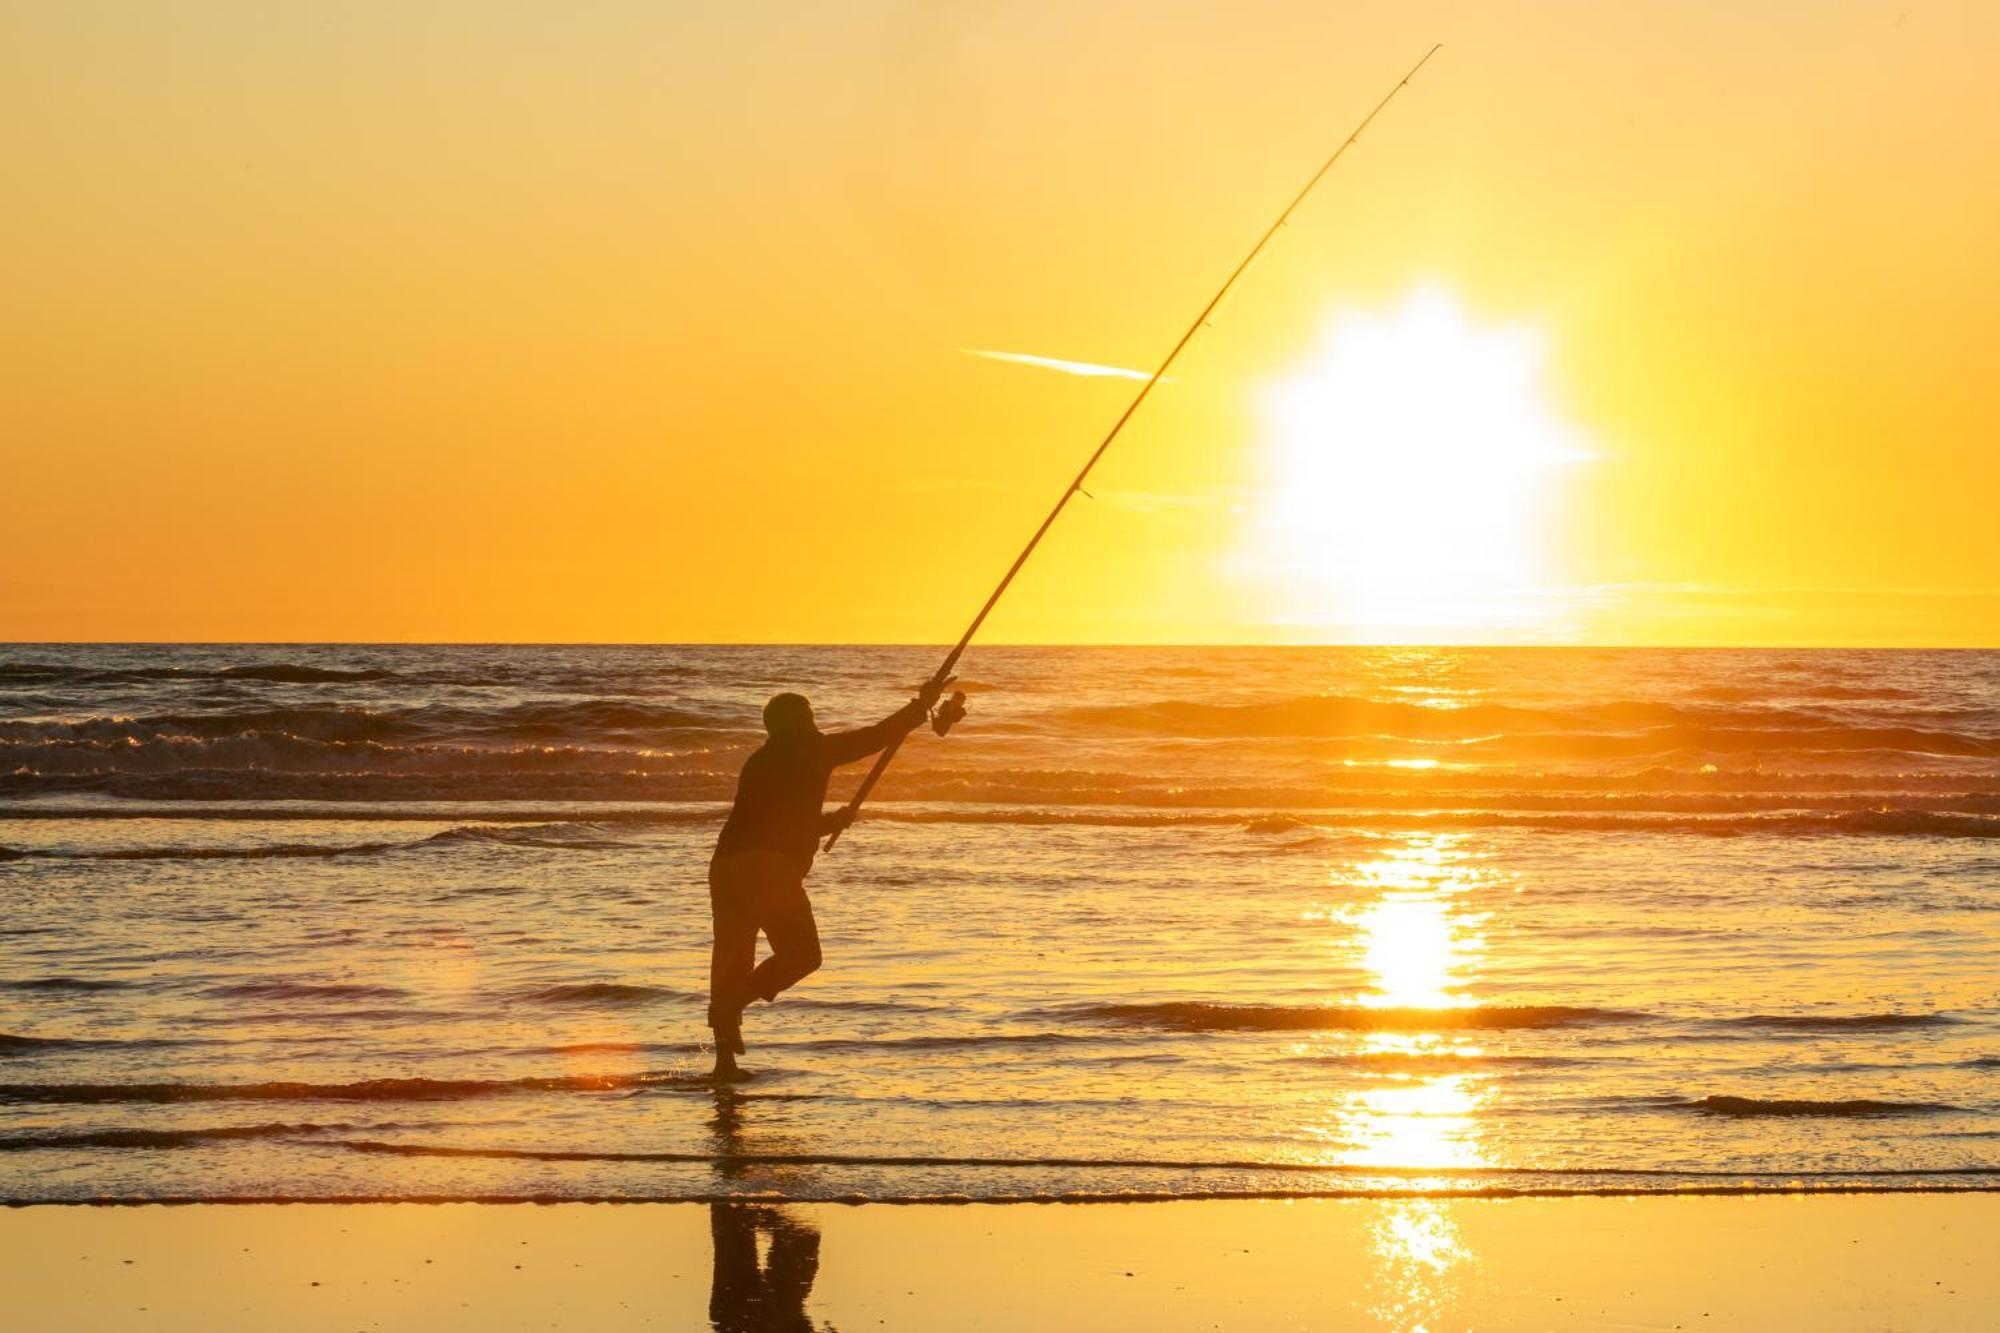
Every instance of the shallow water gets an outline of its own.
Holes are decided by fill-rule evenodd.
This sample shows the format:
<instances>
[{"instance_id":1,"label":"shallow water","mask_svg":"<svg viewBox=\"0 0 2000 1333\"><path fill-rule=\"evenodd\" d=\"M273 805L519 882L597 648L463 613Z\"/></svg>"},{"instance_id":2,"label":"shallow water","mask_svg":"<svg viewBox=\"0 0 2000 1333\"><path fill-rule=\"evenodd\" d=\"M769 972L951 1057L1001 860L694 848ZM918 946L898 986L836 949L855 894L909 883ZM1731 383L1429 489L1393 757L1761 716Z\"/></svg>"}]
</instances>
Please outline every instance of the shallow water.
<instances>
[{"instance_id":1,"label":"shallow water","mask_svg":"<svg viewBox=\"0 0 2000 1333\"><path fill-rule=\"evenodd\" d=\"M812 876L829 966L746 1025L757 1079L721 1098L704 1084L705 858L765 694L802 687L829 724L872 721L931 667L933 651L871 648L212 648L12 646L0 660L0 1198L267 1196L872 1197L1987 1186L2000 1178L2000 653L979 648L966 661L974 713L950 738L914 737L861 824Z\"/></svg>"}]
</instances>

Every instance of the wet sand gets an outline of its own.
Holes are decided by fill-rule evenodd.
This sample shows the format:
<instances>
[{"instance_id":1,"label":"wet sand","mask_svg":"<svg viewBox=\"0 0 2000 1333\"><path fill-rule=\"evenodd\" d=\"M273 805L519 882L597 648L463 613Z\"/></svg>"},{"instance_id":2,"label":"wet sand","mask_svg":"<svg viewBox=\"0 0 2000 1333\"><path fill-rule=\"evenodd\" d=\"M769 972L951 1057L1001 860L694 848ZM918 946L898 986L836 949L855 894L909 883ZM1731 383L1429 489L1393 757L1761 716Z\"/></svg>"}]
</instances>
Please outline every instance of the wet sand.
<instances>
[{"instance_id":1,"label":"wet sand","mask_svg":"<svg viewBox=\"0 0 2000 1333\"><path fill-rule=\"evenodd\" d=\"M1989 1260L2000 1225L2000 1195L1892 1195L1533 1199L1224 1201L1081 1205L368 1204L41 1206L0 1209L0 1273L12 1328L199 1330L244 1329L795 1329L826 1324L845 1329L1363 1329L1390 1328L1985 1329L2000 1323L2000 1271Z\"/></svg>"}]
</instances>

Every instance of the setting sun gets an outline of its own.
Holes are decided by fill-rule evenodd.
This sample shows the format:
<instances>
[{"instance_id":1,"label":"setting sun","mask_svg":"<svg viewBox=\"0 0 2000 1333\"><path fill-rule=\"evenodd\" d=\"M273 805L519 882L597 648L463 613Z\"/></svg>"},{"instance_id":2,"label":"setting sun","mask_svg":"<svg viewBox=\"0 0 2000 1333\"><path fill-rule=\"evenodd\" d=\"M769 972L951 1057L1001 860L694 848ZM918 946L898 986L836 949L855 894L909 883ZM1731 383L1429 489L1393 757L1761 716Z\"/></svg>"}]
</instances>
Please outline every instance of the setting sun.
<instances>
[{"instance_id":1,"label":"setting sun","mask_svg":"<svg viewBox=\"0 0 2000 1333\"><path fill-rule=\"evenodd\" d=\"M1527 325L1482 327L1442 288L1424 286L1392 310L1341 313L1306 364L1274 387L1268 397L1270 479L1258 518L1259 572L1274 583L1282 617L1302 624L1343 624L1347 636L1382 642L1532 637L1564 609L1550 586L1557 568L1546 534L1566 468L1590 457L1580 435L1550 405L1543 377L1543 339Z\"/></svg>"}]
</instances>

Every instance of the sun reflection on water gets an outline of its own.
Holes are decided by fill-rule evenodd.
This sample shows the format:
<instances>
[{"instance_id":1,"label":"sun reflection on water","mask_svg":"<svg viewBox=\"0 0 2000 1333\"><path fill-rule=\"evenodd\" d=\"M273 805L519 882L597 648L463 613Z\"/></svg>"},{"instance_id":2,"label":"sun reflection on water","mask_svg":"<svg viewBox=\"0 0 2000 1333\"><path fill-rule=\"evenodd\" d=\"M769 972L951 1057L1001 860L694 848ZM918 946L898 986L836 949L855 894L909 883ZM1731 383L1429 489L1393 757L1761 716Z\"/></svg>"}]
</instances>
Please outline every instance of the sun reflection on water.
<instances>
[{"instance_id":1,"label":"sun reflection on water","mask_svg":"<svg viewBox=\"0 0 2000 1333\"><path fill-rule=\"evenodd\" d=\"M1334 1108L1326 1137L1336 1146L1335 1161L1358 1167L1403 1170L1478 1168L1492 1164L1482 1144L1479 1113L1491 1097L1486 1077L1475 1069L1453 1070L1458 1061L1472 1065L1483 1052L1478 1035L1455 1028L1447 1012L1473 1003L1466 995L1486 949L1483 915L1469 909L1464 899L1486 879L1464 836L1419 834L1405 838L1359 864L1343 868L1335 879L1362 897L1334 916L1345 929L1336 947L1352 954L1366 980L1351 1002L1383 1012L1383 1026L1346 1039L1362 1060L1368 1086L1344 1092ZM1434 1027L1424 1011L1439 1011Z\"/></svg>"},{"instance_id":2,"label":"sun reflection on water","mask_svg":"<svg viewBox=\"0 0 2000 1333\"><path fill-rule=\"evenodd\" d=\"M1442 1174L1496 1165L1482 1132L1482 1114L1492 1097L1488 1076L1477 1068L1487 1037L1463 1027L1454 1011L1466 1009L1488 946L1485 915L1470 905L1492 877L1467 835L1414 834L1397 840L1364 861L1336 869L1333 879L1348 901L1325 917L1336 927L1335 948L1363 977L1348 1002L1380 1013L1380 1025L1336 1039L1359 1061L1364 1085L1339 1092L1323 1133L1335 1162L1361 1170L1392 1173L1395 1187L1415 1190L1466 1183L1462 1177ZM1391 1327L1420 1330L1434 1327L1453 1302L1460 1269L1474 1261L1447 1202L1419 1196L1387 1202L1372 1227L1373 1281L1372 1315Z\"/></svg>"},{"instance_id":3,"label":"sun reflection on water","mask_svg":"<svg viewBox=\"0 0 2000 1333\"><path fill-rule=\"evenodd\" d=\"M1462 1002L1452 993L1458 977L1463 944L1448 909L1434 898L1392 892L1365 908L1358 923L1364 938L1362 961L1375 980L1372 989L1357 997L1363 1004L1380 1007L1446 1007Z\"/></svg>"},{"instance_id":4,"label":"sun reflection on water","mask_svg":"<svg viewBox=\"0 0 2000 1333\"><path fill-rule=\"evenodd\" d=\"M1372 984L1354 999L1363 1004L1380 1007L1438 1008L1466 1004L1459 992L1468 982L1484 946L1481 918L1465 911L1457 899L1475 884L1478 873L1468 862L1464 835L1418 835L1351 869L1347 878L1354 889L1373 892L1374 897L1343 915L1360 940L1360 960Z\"/></svg>"}]
</instances>

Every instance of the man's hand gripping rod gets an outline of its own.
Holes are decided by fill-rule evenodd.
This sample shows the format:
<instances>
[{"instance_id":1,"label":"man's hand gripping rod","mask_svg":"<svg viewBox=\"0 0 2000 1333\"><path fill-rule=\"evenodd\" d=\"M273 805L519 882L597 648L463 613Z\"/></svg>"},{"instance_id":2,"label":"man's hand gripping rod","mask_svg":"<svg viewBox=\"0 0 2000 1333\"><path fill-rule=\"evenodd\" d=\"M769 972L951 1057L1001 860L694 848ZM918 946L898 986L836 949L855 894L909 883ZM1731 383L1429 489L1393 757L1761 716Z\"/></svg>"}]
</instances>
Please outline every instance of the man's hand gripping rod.
<instances>
[{"instance_id":1,"label":"man's hand gripping rod","mask_svg":"<svg viewBox=\"0 0 2000 1333\"><path fill-rule=\"evenodd\" d=\"M1024 547L953 648L919 694L934 701L951 681L953 672L968 645L1042 539L1119 434L1236 283L1313 190L1379 114L1442 46L1436 44L1387 92L1311 176L1193 320L1108 431ZM885 746L843 810L844 821L826 838L825 849L831 851L847 824L851 822L895 756L903 737L897 736ZM955 695L932 720L941 735L964 712L963 695Z\"/></svg>"}]
</instances>

